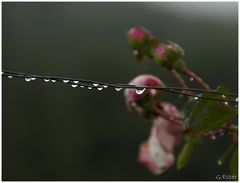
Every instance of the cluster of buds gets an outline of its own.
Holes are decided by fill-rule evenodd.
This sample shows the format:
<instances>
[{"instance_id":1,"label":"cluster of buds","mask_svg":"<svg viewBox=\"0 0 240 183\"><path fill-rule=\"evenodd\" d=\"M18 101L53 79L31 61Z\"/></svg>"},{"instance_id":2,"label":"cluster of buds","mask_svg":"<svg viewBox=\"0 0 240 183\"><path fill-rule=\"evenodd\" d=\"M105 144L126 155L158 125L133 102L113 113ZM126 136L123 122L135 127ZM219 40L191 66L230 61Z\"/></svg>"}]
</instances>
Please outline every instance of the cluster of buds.
<instances>
[{"instance_id":1,"label":"cluster of buds","mask_svg":"<svg viewBox=\"0 0 240 183\"><path fill-rule=\"evenodd\" d=\"M143 116L152 120L152 126L150 136L140 147L140 151L138 161L144 165L154 174L160 174L173 165L175 161L174 153L175 146L181 142L183 132L186 137L196 139L198 132L189 126L183 125L183 119L179 111L173 104L169 103L161 102L160 98L161 94L161 90L149 89L142 93L137 92L133 89L125 89L125 98L127 106L130 110L134 111ZM197 83L205 90L211 90L208 84L203 81L203 79L186 67L185 63L183 59L184 55L184 51L178 44L171 42L164 43L158 40L147 30L141 27L134 27L129 30L127 34L130 46L133 49L133 53L139 61L145 57L146 57L155 61L163 68L169 71L177 82L184 88L188 88L184 80L181 75L189 76L189 80ZM231 123L226 123L226 126L215 130L209 131L202 136L213 140L222 135L227 134L231 137L232 141L237 144L238 140L238 134L234 127ZM131 80L130 85L142 86L138 88L143 88L148 86L155 87L153 86L165 87L165 84L157 77L150 75L141 75ZM186 94L191 94L188 96L193 96L190 91L182 91Z\"/></svg>"},{"instance_id":2,"label":"cluster of buds","mask_svg":"<svg viewBox=\"0 0 240 183\"><path fill-rule=\"evenodd\" d=\"M163 102L160 102L161 91L153 89L146 90L143 94L138 94L132 89L126 89L124 93L127 107L131 110L136 112L152 120L152 126L151 133L147 141L143 143L140 147L140 151L138 160L141 163L153 173L156 174L160 174L166 170L174 164L175 158L173 153L175 146L181 142L182 133L183 131L182 124L183 122L179 120L178 121L180 125L177 125L171 122L170 118L166 118L166 116L170 116L172 118L180 118L181 115L177 108L172 104ZM150 75L140 75L133 79L130 83L132 85L143 86L158 86L162 87L166 85L158 78L154 76ZM155 112L161 110L161 113Z\"/></svg>"},{"instance_id":3,"label":"cluster of buds","mask_svg":"<svg viewBox=\"0 0 240 183\"><path fill-rule=\"evenodd\" d=\"M158 63L164 68L169 70L173 70L174 69L179 71L183 71L185 67L185 65L183 59L184 51L178 44L171 42L167 43L169 44L164 44L159 41L150 34L150 32L145 29L141 27L133 27L135 28L131 28L128 32L128 38L130 46L134 51L133 52L137 59L141 59L145 56L146 56L151 59L153 59Z\"/></svg>"}]
</instances>

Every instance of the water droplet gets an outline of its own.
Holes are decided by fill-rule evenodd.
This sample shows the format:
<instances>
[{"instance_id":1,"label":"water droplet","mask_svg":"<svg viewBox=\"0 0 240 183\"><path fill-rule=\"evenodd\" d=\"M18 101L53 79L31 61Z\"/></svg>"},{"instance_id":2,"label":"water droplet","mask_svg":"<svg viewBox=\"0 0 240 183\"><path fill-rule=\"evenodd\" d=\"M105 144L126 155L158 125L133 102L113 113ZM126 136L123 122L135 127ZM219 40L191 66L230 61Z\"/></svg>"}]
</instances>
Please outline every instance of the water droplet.
<instances>
[{"instance_id":1,"label":"water droplet","mask_svg":"<svg viewBox=\"0 0 240 183\"><path fill-rule=\"evenodd\" d=\"M63 80L64 83L68 83L70 81L68 80Z\"/></svg>"},{"instance_id":2,"label":"water droplet","mask_svg":"<svg viewBox=\"0 0 240 183\"><path fill-rule=\"evenodd\" d=\"M216 138L216 136L215 135L211 135L210 138L210 139L215 140Z\"/></svg>"},{"instance_id":3,"label":"water droplet","mask_svg":"<svg viewBox=\"0 0 240 183\"><path fill-rule=\"evenodd\" d=\"M143 94L143 93L145 90L145 88L140 88L142 89L138 88L140 89L135 89L136 93L139 94Z\"/></svg>"},{"instance_id":4,"label":"water droplet","mask_svg":"<svg viewBox=\"0 0 240 183\"><path fill-rule=\"evenodd\" d=\"M194 78L192 77L189 78L190 81L194 81Z\"/></svg>"},{"instance_id":5,"label":"water droplet","mask_svg":"<svg viewBox=\"0 0 240 183\"><path fill-rule=\"evenodd\" d=\"M85 87L81 85L80 87L83 88Z\"/></svg>"},{"instance_id":6,"label":"water droplet","mask_svg":"<svg viewBox=\"0 0 240 183\"><path fill-rule=\"evenodd\" d=\"M200 99L198 97L194 97L195 101L196 100Z\"/></svg>"},{"instance_id":7,"label":"water droplet","mask_svg":"<svg viewBox=\"0 0 240 183\"><path fill-rule=\"evenodd\" d=\"M91 88L93 87L88 87L89 90L93 89Z\"/></svg>"},{"instance_id":8,"label":"water droplet","mask_svg":"<svg viewBox=\"0 0 240 183\"><path fill-rule=\"evenodd\" d=\"M31 80L36 80L38 78L32 77L31 76Z\"/></svg>"},{"instance_id":9,"label":"water droplet","mask_svg":"<svg viewBox=\"0 0 240 183\"><path fill-rule=\"evenodd\" d=\"M53 82L53 83L57 81L53 79L50 81Z\"/></svg>"},{"instance_id":10,"label":"water droplet","mask_svg":"<svg viewBox=\"0 0 240 183\"><path fill-rule=\"evenodd\" d=\"M238 98L236 98L235 101L238 102Z\"/></svg>"},{"instance_id":11,"label":"water droplet","mask_svg":"<svg viewBox=\"0 0 240 183\"><path fill-rule=\"evenodd\" d=\"M9 79L13 78L13 76L7 76Z\"/></svg>"},{"instance_id":12,"label":"water droplet","mask_svg":"<svg viewBox=\"0 0 240 183\"><path fill-rule=\"evenodd\" d=\"M132 107L136 107L138 105L134 102L132 102L131 105Z\"/></svg>"},{"instance_id":13,"label":"water droplet","mask_svg":"<svg viewBox=\"0 0 240 183\"><path fill-rule=\"evenodd\" d=\"M107 85L103 85L104 89L105 88L109 87Z\"/></svg>"},{"instance_id":14,"label":"water droplet","mask_svg":"<svg viewBox=\"0 0 240 183\"><path fill-rule=\"evenodd\" d=\"M75 84L79 83L79 81L73 81Z\"/></svg>"},{"instance_id":15,"label":"water droplet","mask_svg":"<svg viewBox=\"0 0 240 183\"><path fill-rule=\"evenodd\" d=\"M218 160L217 163L217 165L221 166L223 163L221 160Z\"/></svg>"},{"instance_id":16,"label":"water droplet","mask_svg":"<svg viewBox=\"0 0 240 183\"><path fill-rule=\"evenodd\" d=\"M138 51L136 50L135 50L132 52L134 56L137 56L138 55Z\"/></svg>"},{"instance_id":17,"label":"water droplet","mask_svg":"<svg viewBox=\"0 0 240 183\"><path fill-rule=\"evenodd\" d=\"M224 95L221 96L224 98L226 98L226 96Z\"/></svg>"},{"instance_id":18,"label":"water droplet","mask_svg":"<svg viewBox=\"0 0 240 183\"><path fill-rule=\"evenodd\" d=\"M99 87L97 88L99 91L103 89L103 87Z\"/></svg>"},{"instance_id":19,"label":"water droplet","mask_svg":"<svg viewBox=\"0 0 240 183\"><path fill-rule=\"evenodd\" d=\"M228 105L228 102L224 102L225 105Z\"/></svg>"},{"instance_id":20,"label":"water droplet","mask_svg":"<svg viewBox=\"0 0 240 183\"><path fill-rule=\"evenodd\" d=\"M222 136L226 133L222 132L221 131L220 136Z\"/></svg>"},{"instance_id":21,"label":"water droplet","mask_svg":"<svg viewBox=\"0 0 240 183\"><path fill-rule=\"evenodd\" d=\"M98 86L100 84L94 83L93 82L93 86Z\"/></svg>"},{"instance_id":22,"label":"water droplet","mask_svg":"<svg viewBox=\"0 0 240 183\"><path fill-rule=\"evenodd\" d=\"M71 84L72 87L75 88L79 85L76 84Z\"/></svg>"},{"instance_id":23,"label":"water droplet","mask_svg":"<svg viewBox=\"0 0 240 183\"><path fill-rule=\"evenodd\" d=\"M31 78L25 78L25 81L30 82L31 80Z\"/></svg>"},{"instance_id":24,"label":"water droplet","mask_svg":"<svg viewBox=\"0 0 240 183\"><path fill-rule=\"evenodd\" d=\"M47 78L44 79L45 82L49 82L51 80Z\"/></svg>"},{"instance_id":25,"label":"water droplet","mask_svg":"<svg viewBox=\"0 0 240 183\"><path fill-rule=\"evenodd\" d=\"M116 91L120 91L124 88L115 88Z\"/></svg>"}]
</instances>

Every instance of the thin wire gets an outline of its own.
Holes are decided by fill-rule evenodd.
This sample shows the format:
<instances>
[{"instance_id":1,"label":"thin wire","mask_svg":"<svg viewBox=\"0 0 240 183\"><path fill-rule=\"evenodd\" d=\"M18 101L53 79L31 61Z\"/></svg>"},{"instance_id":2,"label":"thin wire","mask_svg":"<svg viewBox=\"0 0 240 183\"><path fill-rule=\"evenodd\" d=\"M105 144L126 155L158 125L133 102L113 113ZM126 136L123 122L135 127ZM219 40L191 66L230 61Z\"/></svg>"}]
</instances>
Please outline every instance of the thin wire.
<instances>
[{"instance_id":1,"label":"thin wire","mask_svg":"<svg viewBox=\"0 0 240 183\"><path fill-rule=\"evenodd\" d=\"M237 94L233 93L230 93L220 92L212 90L208 90L192 88L171 87L167 87L149 86L141 86L125 84L113 84L96 81L83 79L69 78L65 77L49 76L43 76L31 74L16 72L3 70L3 74L12 75L10 74L15 74L15 76L33 77L40 78L47 78L61 80L70 80L82 82L93 83L97 83L102 85L106 85L114 87L119 86L126 88L130 88L141 89L145 88L146 89L168 89L192 91L206 93L211 93L223 95L228 96L233 96L237 97Z\"/></svg>"},{"instance_id":2,"label":"thin wire","mask_svg":"<svg viewBox=\"0 0 240 183\"><path fill-rule=\"evenodd\" d=\"M171 93L181 94L187 96L194 97L197 99L201 99L217 101L230 102L238 102L235 100L231 100L226 96L233 97L237 97L237 95L233 93L228 93L215 91L211 90L207 90L192 88L171 87L148 86L141 86L125 84L114 84L83 79L69 78L65 77L49 76L44 76L32 74L18 72L10 71L3 70L2 76L9 76L21 78L31 78L46 79L55 80L62 83L64 79L69 81L66 84L78 85L86 87L97 88L103 88L104 86L109 87L117 88L134 89L138 90L145 89L153 89L160 90ZM222 98L216 98L204 97L199 95L190 94L185 92L181 92L184 90L187 91L191 91L205 93L213 93L215 94L224 96L226 98L220 99ZM99 84L95 86L94 85L94 84Z\"/></svg>"}]
</instances>

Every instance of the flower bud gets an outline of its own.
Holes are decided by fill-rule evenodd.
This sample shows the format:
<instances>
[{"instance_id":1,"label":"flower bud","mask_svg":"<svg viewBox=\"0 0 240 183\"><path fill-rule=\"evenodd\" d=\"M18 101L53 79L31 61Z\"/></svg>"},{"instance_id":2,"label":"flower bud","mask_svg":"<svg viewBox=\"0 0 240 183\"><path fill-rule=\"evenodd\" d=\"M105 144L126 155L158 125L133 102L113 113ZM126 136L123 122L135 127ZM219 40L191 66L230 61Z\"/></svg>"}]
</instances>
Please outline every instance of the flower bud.
<instances>
[{"instance_id":1,"label":"flower bud","mask_svg":"<svg viewBox=\"0 0 240 183\"><path fill-rule=\"evenodd\" d=\"M134 40L132 41L136 41L140 42L145 40L143 39L146 39L149 35L148 31L141 27L135 27L131 28L128 32L128 35L129 39Z\"/></svg>"},{"instance_id":2,"label":"flower bud","mask_svg":"<svg viewBox=\"0 0 240 183\"><path fill-rule=\"evenodd\" d=\"M156 58L160 60L161 61L168 61L167 48L167 46L161 43L160 43L156 46L155 50L155 54Z\"/></svg>"},{"instance_id":3,"label":"flower bud","mask_svg":"<svg viewBox=\"0 0 240 183\"><path fill-rule=\"evenodd\" d=\"M149 113L155 106L160 96L160 90L152 89L126 89L124 93L126 104L129 109L144 115L145 115L149 116L145 113ZM154 86L165 87L165 84L158 78L152 75L140 75L136 77L128 84L132 85L141 86Z\"/></svg>"},{"instance_id":4,"label":"flower bud","mask_svg":"<svg viewBox=\"0 0 240 183\"><path fill-rule=\"evenodd\" d=\"M183 62L179 60L183 57L184 52L182 48L176 44L175 43L165 44L160 43L158 44L157 44L153 52L154 57L155 59L160 65L169 70L176 69L178 70L179 69L174 67L177 67L183 66ZM179 66L179 62L180 62L181 65Z\"/></svg>"},{"instance_id":5,"label":"flower bud","mask_svg":"<svg viewBox=\"0 0 240 183\"><path fill-rule=\"evenodd\" d=\"M141 27L134 27L130 29L127 34L129 42L130 47L133 49L133 53L135 57L139 60L141 60L144 56L148 56L149 58L151 51L151 47L152 47L150 42L151 38L150 33L145 29Z\"/></svg>"}]
</instances>

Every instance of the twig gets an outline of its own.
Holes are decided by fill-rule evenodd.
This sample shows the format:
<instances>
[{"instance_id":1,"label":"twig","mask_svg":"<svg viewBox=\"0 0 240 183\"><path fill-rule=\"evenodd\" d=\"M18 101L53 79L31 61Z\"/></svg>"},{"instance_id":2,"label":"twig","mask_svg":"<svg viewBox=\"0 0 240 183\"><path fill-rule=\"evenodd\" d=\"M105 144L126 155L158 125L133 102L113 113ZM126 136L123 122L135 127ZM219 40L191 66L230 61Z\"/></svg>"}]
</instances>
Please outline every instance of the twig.
<instances>
[{"instance_id":1,"label":"twig","mask_svg":"<svg viewBox=\"0 0 240 183\"><path fill-rule=\"evenodd\" d=\"M205 89L207 90L211 90L211 89L208 84L207 84L197 75L188 69L186 68L183 72L184 74L191 78L195 81L201 86Z\"/></svg>"}]
</instances>

